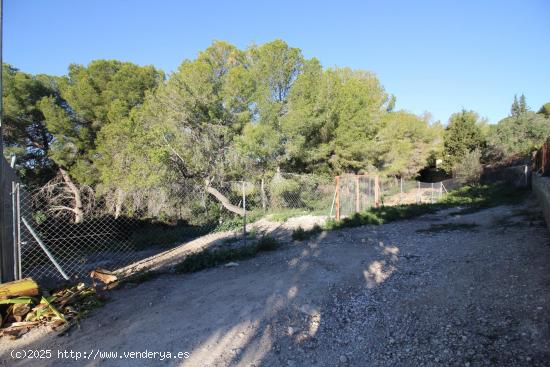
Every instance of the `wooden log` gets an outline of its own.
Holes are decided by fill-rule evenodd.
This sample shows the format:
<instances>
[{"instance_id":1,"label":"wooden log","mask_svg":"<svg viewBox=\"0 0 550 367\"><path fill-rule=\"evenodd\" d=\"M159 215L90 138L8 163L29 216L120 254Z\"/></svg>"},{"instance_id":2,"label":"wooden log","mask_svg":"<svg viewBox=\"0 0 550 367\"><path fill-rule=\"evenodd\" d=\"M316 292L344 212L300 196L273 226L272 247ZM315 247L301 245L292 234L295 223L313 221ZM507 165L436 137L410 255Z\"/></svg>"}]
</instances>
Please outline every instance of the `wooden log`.
<instances>
[{"instance_id":1,"label":"wooden log","mask_svg":"<svg viewBox=\"0 0 550 367\"><path fill-rule=\"evenodd\" d=\"M11 313L14 319L18 322L19 322L23 321L25 316L30 312L31 308L29 304L14 304L12 307Z\"/></svg>"},{"instance_id":2,"label":"wooden log","mask_svg":"<svg viewBox=\"0 0 550 367\"><path fill-rule=\"evenodd\" d=\"M112 272L108 270L100 268L96 268L90 273L90 277L94 280L94 284L95 284L95 280L98 280L107 285L111 283L116 282L118 279L115 273Z\"/></svg>"},{"instance_id":3,"label":"wooden log","mask_svg":"<svg viewBox=\"0 0 550 367\"><path fill-rule=\"evenodd\" d=\"M26 278L24 279L0 284L0 299L5 299L13 297L26 296L37 296L39 293L39 286L35 281L30 278Z\"/></svg>"}]
</instances>

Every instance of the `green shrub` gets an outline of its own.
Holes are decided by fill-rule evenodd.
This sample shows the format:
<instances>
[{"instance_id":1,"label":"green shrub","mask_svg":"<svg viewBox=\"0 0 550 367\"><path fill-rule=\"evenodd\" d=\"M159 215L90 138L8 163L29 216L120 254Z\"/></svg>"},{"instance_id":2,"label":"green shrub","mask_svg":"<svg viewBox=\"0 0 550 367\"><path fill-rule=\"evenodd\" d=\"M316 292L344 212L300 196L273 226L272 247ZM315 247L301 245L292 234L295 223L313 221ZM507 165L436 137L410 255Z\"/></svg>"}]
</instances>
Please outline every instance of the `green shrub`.
<instances>
[{"instance_id":1,"label":"green shrub","mask_svg":"<svg viewBox=\"0 0 550 367\"><path fill-rule=\"evenodd\" d=\"M467 152L463 158L453 166L453 173L455 177L459 179L463 182L472 184L480 182L479 181L483 170L480 162L481 156L481 151L477 148L476 150Z\"/></svg>"},{"instance_id":2,"label":"green shrub","mask_svg":"<svg viewBox=\"0 0 550 367\"><path fill-rule=\"evenodd\" d=\"M279 244L277 240L270 236L262 236L257 242L256 247L257 245L257 252L273 251L279 248Z\"/></svg>"},{"instance_id":3,"label":"green shrub","mask_svg":"<svg viewBox=\"0 0 550 367\"><path fill-rule=\"evenodd\" d=\"M374 207L360 213L357 213L350 217L344 218L338 221L330 219L323 228L327 230L332 230L350 227L355 227L370 224L378 225L398 220L414 218L422 215L434 213L442 209L457 206L468 206L459 213L465 214L474 212L486 208L507 204L514 204L522 201L530 190L515 187L508 185L472 185L470 186L465 186L446 195L437 203L433 204L418 204L402 205L374 208Z\"/></svg>"},{"instance_id":4,"label":"green shrub","mask_svg":"<svg viewBox=\"0 0 550 367\"><path fill-rule=\"evenodd\" d=\"M271 220L277 222L284 222L288 220L290 218L298 216L305 215L309 213L307 210L301 209L282 209L275 212L270 213L268 217Z\"/></svg>"},{"instance_id":5,"label":"green shrub","mask_svg":"<svg viewBox=\"0 0 550 367\"><path fill-rule=\"evenodd\" d=\"M509 204L516 204L524 200L531 190L524 188L517 188L511 185L499 184L491 185L475 185L465 186L459 189L453 191L443 197L437 205L448 207L455 206L469 206L469 211L474 211L495 206Z\"/></svg>"},{"instance_id":6,"label":"green shrub","mask_svg":"<svg viewBox=\"0 0 550 367\"><path fill-rule=\"evenodd\" d=\"M216 232L227 231L238 230L243 228L243 220L244 220L242 216L236 215L231 213L231 214L221 218L219 224L217 224L214 231ZM264 216L264 214L260 209L255 211L248 211L246 217L246 223L252 223Z\"/></svg>"},{"instance_id":7,"label":"green shrub","mask_svg":"<svg viewBox=\"0 0 550 367\"><path fill-rule=\"evenodd\" d=\"M180 263L175 267L175 271L179 273L187 273L199 271L208 268L217 266L228 262L247 259L256 256L259 252L274 251L279 247L279 243L273 238L269 236L264 236L256 242L250 245L236 248L221 248L213 250L205 250L188 256Z\"/></svg>"},{"instance_id":8,"label":"green shrub","mask_svg":"<svg viewBox=\"0 0 550 367\"><path fill-rule=\"evenodd\" d=\"M292 239L296 241L302 241L310 239L310 238L319 234L323 231L323 228L316 224L311 229L307 230L305 230L301 227L299 227L293 231L292 235Z\"/></svg>"}]
</instances>

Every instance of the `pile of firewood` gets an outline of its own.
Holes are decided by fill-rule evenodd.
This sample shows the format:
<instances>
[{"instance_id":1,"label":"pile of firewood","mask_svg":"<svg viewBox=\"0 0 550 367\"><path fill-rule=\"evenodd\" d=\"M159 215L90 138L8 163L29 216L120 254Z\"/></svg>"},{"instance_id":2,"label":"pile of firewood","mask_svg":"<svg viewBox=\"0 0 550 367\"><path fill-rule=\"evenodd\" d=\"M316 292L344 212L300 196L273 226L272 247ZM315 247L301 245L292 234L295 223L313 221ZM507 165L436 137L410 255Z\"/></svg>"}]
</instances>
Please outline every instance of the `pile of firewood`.
<instances>
[{"instance_id":1,"label":"pile of firewood","mask_svg":"<svg viewBox=\"0 0 550 367\"><path fill-rule=\"evenodd\" d=\"M102 297L97 293L95 288L80 283L51 292L40 290L36 282L28 278L18 281L0 284L0 336L7 336L13 338L17 338L24 334L34 327L41 325L49 325L55 330L61 333L65 332L77 322L79 318L95 308L101 305Z\"/></svg>"}]
</instances>

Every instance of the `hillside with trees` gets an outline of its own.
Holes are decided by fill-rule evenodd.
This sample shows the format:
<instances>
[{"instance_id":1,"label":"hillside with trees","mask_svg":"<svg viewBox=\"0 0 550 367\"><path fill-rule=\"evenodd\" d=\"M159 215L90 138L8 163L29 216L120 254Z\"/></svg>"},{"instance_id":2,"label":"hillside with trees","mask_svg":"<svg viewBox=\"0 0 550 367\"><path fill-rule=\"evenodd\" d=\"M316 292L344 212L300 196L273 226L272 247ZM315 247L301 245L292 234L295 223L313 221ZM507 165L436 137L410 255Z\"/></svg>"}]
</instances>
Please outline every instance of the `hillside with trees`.
<instances>
[{"instance_id":1,"label":"hillside with trees","mask_svg":"<svg viewBox=\"0 0 550 367\"><path fill-rule=\"evenodd\" d=\"M476 170L480 164L504 160L512 156L527 155L550 134L548 103L535 113L527 106L525 95L514 99L509 117L491 126L474 111L463 110L452 115L446 127L438 122L432 123L428 114L420 116L395 108L397 98L386 90L373 72L344 68L324 68L316 58L306 59L300 50L279 39L242 50L226 42L217 41L191 60L184 60L176 71L168 75L152 66L142 66L114 60L95 60L86 65L70 65L65 76L32 75L4 64L5 156L17 156L17 169L29 187L41 188L42 194L53 203L55 210L72 216L78 223L99 202L113 215L177 216L175 209L184 198L181 188L190 184L203 187L213 198L222 202L226 199L216 188L219 183L244 179L252 182L273 177L278 172L332 176L345 173L373 173L402 178L414 178L426 167L438 166L448 175L460 176L464 170Z\"/></svg>"},{"instance_id":2,"label":"hillside with trees","mask_svg":"<svg viewBox=\"0 0 550 367\"><path fill-rule=\"evenodd\" d=\"M494 124L488 124L486 120L480 118L476 112L463 110L451 116L444 133L443 169L446 173L471 180L478 178L481 171L482 165L506 165L519 160L532 158L532 153L538 149L550 135L550 115L546 114L548 104L543 105L537 113L533 112L526 103L526 97L522 94L519 99L515 95L511 106L509 116Z\"/></svg>"}]
</instances>

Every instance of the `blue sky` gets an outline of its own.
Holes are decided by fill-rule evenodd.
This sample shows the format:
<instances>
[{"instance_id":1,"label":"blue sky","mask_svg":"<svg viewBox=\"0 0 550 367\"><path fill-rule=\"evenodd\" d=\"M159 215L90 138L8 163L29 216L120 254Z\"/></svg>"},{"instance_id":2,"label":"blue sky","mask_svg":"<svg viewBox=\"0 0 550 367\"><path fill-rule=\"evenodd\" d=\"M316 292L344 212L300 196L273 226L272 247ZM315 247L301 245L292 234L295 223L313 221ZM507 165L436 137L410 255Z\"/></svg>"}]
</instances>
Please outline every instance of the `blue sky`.
<instances>
[{"instance_id":1,"label":"blue sky","mask_svg":"<svg viewBox=\"0 0 550 367\"><path fill-rule=\"evenodd\" d=\"M437 119L446 122L450 114L463 108L473 109L494 123L507 115L514 94L525 93L529 105L535 110L550 99L550 1L543 0L411 1L332 1L247 1L91 0L4 0L4 60L24 71L35 73L64 74L70 62L85 64L99 58L126 60L140 64L152 64L168 72L173 70L185 59L194 57L214 40L226 40L242 48L280 38L301 49L306 57L317 57L325 67L346 66L375 72L388 92L397 95L397 107L417 113L428 111Z\"/></svg>"}]
</instances>

